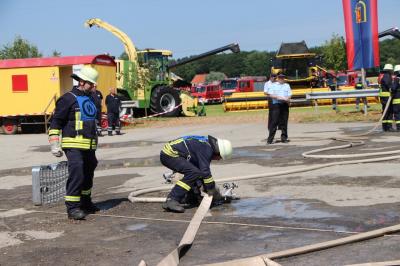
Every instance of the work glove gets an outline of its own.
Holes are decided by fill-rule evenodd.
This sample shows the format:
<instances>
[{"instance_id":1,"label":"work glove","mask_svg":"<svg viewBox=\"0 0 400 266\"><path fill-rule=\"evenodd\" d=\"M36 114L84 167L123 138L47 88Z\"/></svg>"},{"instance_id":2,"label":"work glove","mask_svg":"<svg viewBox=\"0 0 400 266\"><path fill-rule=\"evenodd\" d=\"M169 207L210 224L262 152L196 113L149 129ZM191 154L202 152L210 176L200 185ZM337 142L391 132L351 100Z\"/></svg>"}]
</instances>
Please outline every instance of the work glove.
<instances>
[{"instance_id":1,"label":"work glove","mask_svg":"<svg viewBox=\"0 0 400 266\"><path fill-rule=\"evenodd\" d=\"M208 189L206 193L210 196L213 196L213 202L217 202L223 200L223 198L220 192L218 187L213 187L215 188Z\"/></svg>"},{"instance_id":2,"label":"work glove","mask_svg":"<svg viewBox=\"0 0 400 266\"><path fill-rule=\"evenodd\" d=\"M51 149L51 153L56 157L61 157L63 156L63 152L61 148L60 139L61 138L57 135L53 135L49 137L49 141Z\"/></svg>"}]
</instances>

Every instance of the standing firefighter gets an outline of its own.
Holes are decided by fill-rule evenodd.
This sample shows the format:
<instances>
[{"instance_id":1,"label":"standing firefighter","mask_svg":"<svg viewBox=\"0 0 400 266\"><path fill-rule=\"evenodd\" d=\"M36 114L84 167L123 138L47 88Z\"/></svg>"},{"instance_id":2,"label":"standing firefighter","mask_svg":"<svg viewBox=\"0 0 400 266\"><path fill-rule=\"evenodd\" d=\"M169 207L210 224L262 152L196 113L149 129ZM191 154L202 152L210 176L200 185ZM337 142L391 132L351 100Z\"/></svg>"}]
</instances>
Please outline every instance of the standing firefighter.
<instances>
[{"instance_id":1,"label":"standing firefighter","mask_svg":"<svg viewBox=\"0 0 400 266\"><path fill-rule=\"evenodd\" d=\"M97 112L94 100L91 95L91 90L97 81L98 73L95 69L89 66L84 66L78 74L73 74L71 77L79 82L79 86L74 86L71 91L65 94L58 99L50 127L49 134L49 139L52 154L57 157L61 157L64 151L68 160L68 167L69 175L66 186L66 190L65 203L67 208L68 218L76 220L83 220L87 214L95 212L99 210L92 202L91 197L91 191L93 184L94 171L97 165L97 160L95 155L95 151L97 146L96 123L96 118ZM62 136L60 142L60 132Z\"/></svg>"},{"instance_id":2,"label":"standing firefighter","mask_svg":"<svg viewBox=\"0 0 400 266\"><path fill-rule=\"evenodd\" d=\"M392 98L393 114L396 125L396 130L400 132L400 65L396 65L394 68L394 72L395 76L393 80L392 89Z\"/></svg>"},{"instance_id":3,"label":"standing firefighter","mask_svg":"<svg viewBox=\"0 0 400 266\"><path fill-rule=\"evenodd\" d=\"M389 64L385 64L383 71L383 75L380 81L380 92L379 94L380 100L382 107L382 113L385 109L387 104L388 105L389 105L386 113L382 121L382 127L383 131L393 131L392 125L393 121L393 116L392 103L388 101L390 96L390 93L392 85L392 79L393 65Z\"/></svg>"},{"instance_id":4,"label":"standing firefighter","mask_svg":"<svg viewBox=\"0 0 400 266\"><path fill-rule=\"evenodd\" d=\"M271 100L271 106L269 106L270 111L269 114L271 116L269 119L269 125L268 129L269 131L269 135L267 139L267 144L272 144L274 139L275 134L279 126L281 133L281 142L285 143L289 142L287 129L289 113L289 106L290 98L292 94L289 84L285 83L285 76L282 74L278 74L278 82L274 83L268 90L267 93Z\"/></svg>"},{"instance_id":5,"label":"standing firefighter","mask_svg":"<svg viewBox=\"0 0 400 266\"><path fill-rule=\"evenodd\" d=\"M105 102L107 107L108 128L108 135L112 137L112 130L115 129L117 135L121 135L120 128L120 122L119 115L120 111L121 101L119 97L116 93L116 92L115 88L110 88L110 93L106 98Z\"/></svg>"},{"instance_id":6,"label":"standing firefighter","mask_svg":"<svg viewBox=\"0 0 400 266\"><path fill-rule=\"evenodd\" d=\"M211 174L210 166L211 160L229 159L232 154L232 147L230 141L223 139L218 139L211 136L185 136L169 142L165 145L160 154L160 160L163 165L174 171L184 175L182 179L178 181L169 194L166 201L162 206L166 211L179 212L181 213L185 210L182 204L189 193L193 193L201 185L203 185L205 192L210 195L214 196L213 201L219 201L222 197L216 186Z\"/></svg>"}]
</instances>

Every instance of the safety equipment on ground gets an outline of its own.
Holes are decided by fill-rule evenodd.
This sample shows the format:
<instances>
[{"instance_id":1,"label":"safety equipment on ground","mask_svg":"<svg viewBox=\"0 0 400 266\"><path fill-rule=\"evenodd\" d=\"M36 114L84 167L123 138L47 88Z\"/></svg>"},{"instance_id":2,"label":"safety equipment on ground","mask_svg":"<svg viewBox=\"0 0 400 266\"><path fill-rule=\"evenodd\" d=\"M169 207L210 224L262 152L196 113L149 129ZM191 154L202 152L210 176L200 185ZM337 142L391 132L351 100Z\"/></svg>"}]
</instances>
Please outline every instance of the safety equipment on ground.
<instances>
[{"instance_id":1,"label":"safety equipment on ground","mask_svg":"<svg viewBox=\"0 0 400 266\"><path fill-rule=\"evenodd\" d=\"M394 72L400 72L400 65L395 65L394 70Z\"/></svg>"},{"instance_id":2,"label":"safety equipment on ground","mask_svg":"<svg viewBox=\"0 0 400 266\"><path fill-rule=\"evenodd\" d=\"M77 209L73 209L69 211L68 212L68 217L69 219L78 220L84 220L87 215L82 209L76 208Z\"/></svg>"},{"instance_id":3,"label":"safety equipment on ground","mask_svg":"<svg viewBox=\"0 0 400 266\"><path fill-rule=\"evenodd\" d=\"M179 213L183 213L185 210L180 204L179 202L171 198L167 198L167 200L162 204L162 208L167 211L175 212Z\"/></svg>"},{"instance_id":4,"label":"safety equipment on ground","mask_svg":"<svg viewBox=\"0 0 400 266\"><path fill-rule=\"evenodd\" d=\"M218 147L220 155L223 160L231 158L232 154L233 151L232 146L230 141L225 139L217 139Z\"/></svg>"},{"instance_id":5,"label":"safety equipment on ground","mask_svg":"<svg viewBox=\"0 0 400 266\"><path fill-rule=\"evenodd\" d=\"M51 148L51 152L54 156L58 157L62 157L63 155L62 149L61 148L60 137L57 135L53 135L49 137L49 141Z\"/></svg>"},{"instance_id":6,"label":"safety equipment on ground","mask_svg":"<svg viewBox=\"0 0 400 266\"><path fill-rule=\"evenodd\" d=\"M32 200L34 205L39 205L50 204L58 202L64 199L66 192L66 185L68 177L68 166L67 161L63 161L58 163L46 165L36 166L32 167Z\"/></svg>"},{"instance_id":7,"label":"safety equipment on ground","mask_svg":"<svg viewBox=\"0 0 400 266\"><path fill-rule=\"evenodd\" d=\"M383 69L383 70L388 71L393 71L393 65L391 64L385 64L384 68Z\"/></svg>"},{"instance_id":8,"label":"safety equipment on ground","mask_svg":"<svg viewBox=\"0 0 400 266\"><path fill-rule=\"evenodd\" d=\"M97 84L98 75L98 71L92 67L88 66L85 66L77 73L72 74L71 77L77 80L81 80L90 82L94 84Z\"/></svg>"}]
</instances>

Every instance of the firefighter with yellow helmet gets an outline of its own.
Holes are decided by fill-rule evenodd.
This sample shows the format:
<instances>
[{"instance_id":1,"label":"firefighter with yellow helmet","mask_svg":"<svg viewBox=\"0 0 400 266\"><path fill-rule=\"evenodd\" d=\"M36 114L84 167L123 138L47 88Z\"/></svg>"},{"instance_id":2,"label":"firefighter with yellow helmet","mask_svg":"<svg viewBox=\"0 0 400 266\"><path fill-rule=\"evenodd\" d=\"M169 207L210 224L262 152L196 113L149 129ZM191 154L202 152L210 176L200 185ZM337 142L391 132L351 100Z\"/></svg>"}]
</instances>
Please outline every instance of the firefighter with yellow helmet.
<instances>
[{"instance_id":1,"label":"firefighter with yellow helmet","mask_svg":"<svg viewBox=\"0 0 400 266\"><path fill-rule=\"evenodd\" d=\"M97 111L94 99L92 97L91 92L98 79L98 71L89 66L85 66L77 73L70 76L74 79L77 80L79 84L63 95L57 101L56 106L50 126L49 135L49 139L52 154L57 157L61 157L64 151L68 160L68 169L69 175L66 186L66 191L65 202L69 219L80 220L84 219L87 214L95 212L99 210L93 203L91 199L91 191L93 184L94 171L98 162L96 158L95 151L97 147L96 122Z\"/></svg>"},{"instance_id":2,"label":"firefighter with yellow helmet","mask_svg":"<svg viewBox=\"0 0 400 266\"><path fill-rule=\"evenodd\" d=\"M173 171L184 175L182 179L178 181L169 194L166 201L162 206L166 211L177 212L181 213L185 211L184 204L189 202L185 201L188 195L193 195L199 187L203 187L206 193L213 196L213 202L219 202L222 197L211 174L210 165L212 160L229 159L232 155L232 146L230 140L220 139L211 136L183 136L183 137L170 141L165 145L160 153L160 160L162 164Z\"/></svg>"}]
</instances>

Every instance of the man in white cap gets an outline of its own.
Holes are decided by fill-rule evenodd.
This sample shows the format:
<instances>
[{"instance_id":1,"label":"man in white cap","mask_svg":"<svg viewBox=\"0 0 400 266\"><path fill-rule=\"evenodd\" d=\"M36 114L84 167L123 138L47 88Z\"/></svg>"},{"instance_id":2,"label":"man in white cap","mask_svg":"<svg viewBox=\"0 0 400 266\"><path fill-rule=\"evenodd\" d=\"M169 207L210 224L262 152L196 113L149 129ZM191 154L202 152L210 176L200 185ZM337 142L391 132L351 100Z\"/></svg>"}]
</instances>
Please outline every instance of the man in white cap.
<instances>
[{"instance_id":1,"label":"man in white cap","mask_svg":"<svg viewBox=\"0 0 400 266\"><path fill-rule=\"evenodd\" d=\"M96 121L97 109L91 94L93 87L97 83L98 74L97 70L89 66L85 66L77 73L70 76L79 82L78 86L74 86L71 91L66 93L57 100L56 107L52 119L49 132L49 140L51 147L51 153L57 157L61 157L64 151L68 160L68 168L69 176L66 185L66 191L65 202L69 219L79 220L83 220L87 214L95 212L99 210L93 203L91 199L91 191L93 184L94 171L97 165L97 161L95 153L97 146Z\"/></svg>"},{"instance_id":2,"label":"man in white cap","mask_svg":"<svg viewBox=\"0 0 400 266\"><path fill-rule=\"evenodd\" d=\"M185 211L184 206L185 197L195 192L202 185L206 193L213 196L213 202L219 202L222 197L211 174L210 165L212 160L229 159L232 155L232 146L230 140L220 139L210 136L185 136L180 138L170 141L165 145L160 153L160 160L162 164L173 171L184 175L182 179L178 181L169 194L166 201L162 206L167 211L176 212L181 213Z\"/></svg>"}]
</instances>

